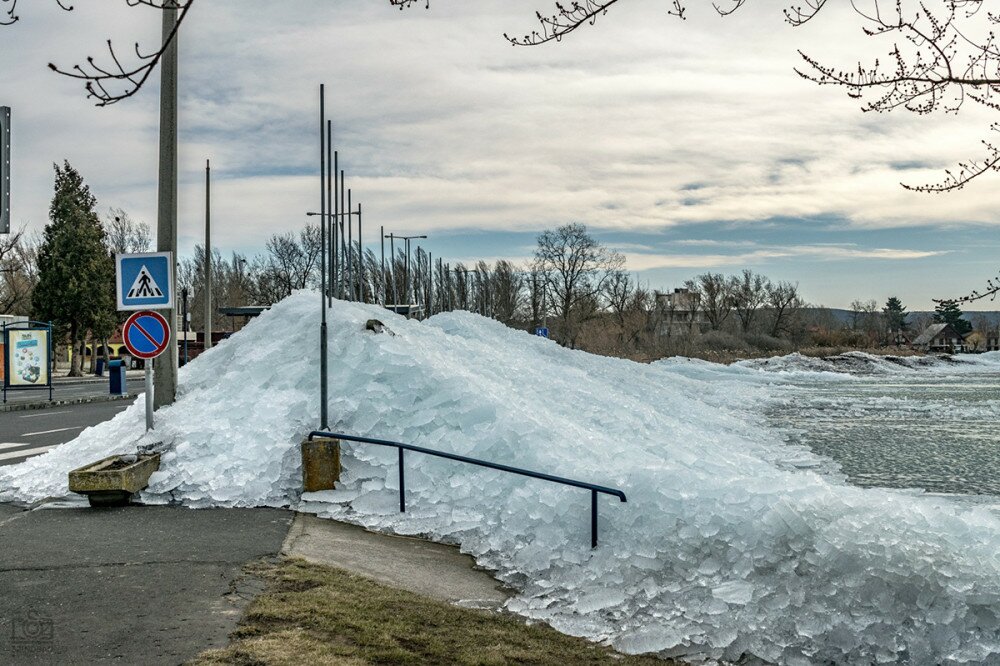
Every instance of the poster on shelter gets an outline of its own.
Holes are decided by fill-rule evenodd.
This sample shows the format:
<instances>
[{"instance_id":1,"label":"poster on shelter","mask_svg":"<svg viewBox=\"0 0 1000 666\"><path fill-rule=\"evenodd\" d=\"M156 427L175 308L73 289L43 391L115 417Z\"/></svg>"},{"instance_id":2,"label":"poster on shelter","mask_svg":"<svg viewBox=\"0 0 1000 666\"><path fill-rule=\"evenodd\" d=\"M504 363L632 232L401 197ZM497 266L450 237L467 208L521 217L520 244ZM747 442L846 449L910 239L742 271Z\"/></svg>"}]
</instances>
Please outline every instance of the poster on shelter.
<instances>
[{"instance_id":1,"label":"poster on shelter","mask_svg":"<svg viewBox=\"0 0 1000 666\"><path fill-rule=\"evenodd\" d=\"M8 386L47 386L49 382L49 366L50 368L48 330L36 329L8 329L8 343L5 350L7 357L6 366L10 375L4 379Z\"/></svg>"}]
</instances>

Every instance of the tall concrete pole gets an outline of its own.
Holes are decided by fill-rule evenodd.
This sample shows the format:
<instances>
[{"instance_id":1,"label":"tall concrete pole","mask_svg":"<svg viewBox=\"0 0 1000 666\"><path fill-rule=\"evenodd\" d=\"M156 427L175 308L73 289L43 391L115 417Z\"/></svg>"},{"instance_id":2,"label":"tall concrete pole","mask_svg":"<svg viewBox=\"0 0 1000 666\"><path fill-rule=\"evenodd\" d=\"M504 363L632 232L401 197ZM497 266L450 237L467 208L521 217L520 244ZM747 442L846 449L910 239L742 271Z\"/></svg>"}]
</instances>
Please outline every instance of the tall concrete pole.
<instances>
[{"instance_id":1,"label":"tall concrete pole","mask_svg":"<svg viewBox=\"0 0 1000 666\"><path fill-rule=\"evenodd\" d=\"M178 35L174 35L161 60L159 175L157 233L157 251L173 251L175 283L170 286L172 293L176 293L177 227L177 101ZM155 370L154 408L173 404L176 395L178 362L177 329L176 313L174 309L160 311L173 329L169 344L157 363ZM178 13L176 0L167 0L162 11L162 36L165 43L173 32Z\"/></svg>"},{"instance_id":2,"label":"tall concrete pole","mask_svg":"<svg viewBox=\"0 0 1000 666\"><path fill-rule=\"evenodd\" d=\"M205 351L213 346L212 339L213 310L212 297L212 258L211 233L211 175L210 160L206 160L206 199L205 222L205 256L204 260L205 282L205 298L204 331L205 340L204 345Z\"/></svg>"}]
</instances>

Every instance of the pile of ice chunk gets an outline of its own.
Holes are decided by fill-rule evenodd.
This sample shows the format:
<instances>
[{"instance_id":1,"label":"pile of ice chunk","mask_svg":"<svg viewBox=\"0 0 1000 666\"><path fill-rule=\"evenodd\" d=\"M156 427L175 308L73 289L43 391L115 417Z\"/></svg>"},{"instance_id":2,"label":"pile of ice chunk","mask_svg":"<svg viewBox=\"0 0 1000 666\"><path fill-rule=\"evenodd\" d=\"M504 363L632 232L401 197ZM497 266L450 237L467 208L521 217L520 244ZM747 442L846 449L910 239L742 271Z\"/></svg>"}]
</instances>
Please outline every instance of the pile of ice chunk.
<instances>
[{"instance_id":1,"label":"pile of ice chunk","mask_svg":"<svg viewBox=\"0 0 1000 666\"><path fill-rule=\"evenodd\" d=\"M822 357L811 357L796 353L780 357L739 361L733 366L744 368L791 374L842 373L854 375L889 375L916 371L929 372L944 372L950 374L959 374L967 372L1000 371L1000 352L990 352L976 355L954 356L945 354L920 356L876 355L863 352L853 351L841 354Z\"/></svg>"},{"instance_id":2,"label":"pile of ice chunk","mask_svg":"<svg viewBox=\"0 0 1000 666\"><path fill-rule=\"evenodd\" d=\"M103 425L88 429L72 442L15 467L0 467L0 499L32 500L66 494L66 471L104 455L157 441L168 451L143 500L199 506L288 505L382 529L456 543L518 591L508 608L569 633L606 641L627 652L784 663L976 663L1000 661L1000 520L989 506L965 506L940 498L854 487L797 465L811 453L785 444L757 416L770 391L767 372L677 360L647 365L579 353L469 313L440 314L420 324L368 306L336 302L329 318L331 430L391 439L618 487L628 494L628 503L600 498L601 546L589 549L589 495L581 490L414 454L407 455L407 514L398 513L395 450L347 445L343 483L336 490L299 497L299 441L318 421L318 297L304 291L277 305L235 336L182 369L178 401L158 411L156 432L144 435L142 401ZM385 320L395 337L363 330L370 318Z\"/></svg>"}]
</instances>

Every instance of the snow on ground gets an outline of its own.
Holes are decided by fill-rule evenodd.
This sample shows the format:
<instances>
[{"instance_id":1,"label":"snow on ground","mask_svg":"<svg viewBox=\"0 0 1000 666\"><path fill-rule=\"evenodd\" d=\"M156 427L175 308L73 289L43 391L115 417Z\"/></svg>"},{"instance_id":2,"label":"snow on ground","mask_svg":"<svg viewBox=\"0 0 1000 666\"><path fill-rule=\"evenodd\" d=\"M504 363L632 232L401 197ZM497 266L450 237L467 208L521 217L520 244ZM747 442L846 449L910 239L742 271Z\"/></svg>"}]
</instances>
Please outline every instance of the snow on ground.
<instances>
[{"instance_id":1,"label":"snow on ground","mask_svg":"<svg viewBox=\"0 0 1000 666\"><path fill-rule=\"evenodd\" d=\"M572 634L607 640L623 651L789 663L976 663L1000 661L1000 520L990 507L960 505L943 498L857 487L811 470L819 461L806 450L785 445L759 414L778 376L747 367L730 368L675 360L645 365L572 351L469 313L440 314L423 323L406 320L374 307L337 302L330 315L330 426L334 430L402 441L622 488L629 503L601 496L601 547L590 550L588 492L415 454L407 455L407 514L398 514L396 451L347 445L343 484L335 491L299 498L299 441L318 422L318 300L313 293L297 293L182 370L178 402L157 412L156 434L143 435L143 401L48 454L0 470L0 500L32 500L66 494L66 471L103 456L157 441L168 451L143 500L201 506L287 505L380 529L456 543L518 591L508 608ZM372 316L387 323L396 336L363 331Z\"/></svg>"}]
</instances>

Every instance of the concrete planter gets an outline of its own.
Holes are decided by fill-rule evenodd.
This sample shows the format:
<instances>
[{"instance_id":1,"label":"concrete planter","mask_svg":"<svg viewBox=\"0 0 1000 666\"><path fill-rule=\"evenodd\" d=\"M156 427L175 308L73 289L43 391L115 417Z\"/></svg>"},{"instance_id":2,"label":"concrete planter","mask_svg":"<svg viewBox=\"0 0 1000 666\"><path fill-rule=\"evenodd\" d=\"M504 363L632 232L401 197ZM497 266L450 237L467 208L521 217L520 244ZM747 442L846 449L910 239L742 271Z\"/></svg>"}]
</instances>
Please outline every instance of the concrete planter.
<instances>
[{"instance_id":1,"label":"concrete planter","mask_svg":"<svg viewBox=\"0 0 1000 666\"><path fill-rule=\"evenodd\" d=\"M123 506L129 503L133 495L146 487L150 476L159 468L160 453L112 456L70 472L69 477L69 490L87 496L91 506Z\"/></svg>"}]
</instances>

